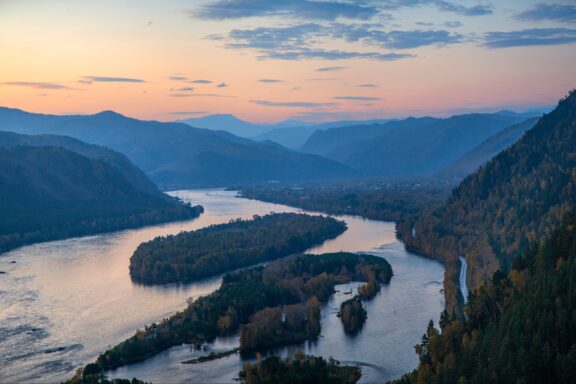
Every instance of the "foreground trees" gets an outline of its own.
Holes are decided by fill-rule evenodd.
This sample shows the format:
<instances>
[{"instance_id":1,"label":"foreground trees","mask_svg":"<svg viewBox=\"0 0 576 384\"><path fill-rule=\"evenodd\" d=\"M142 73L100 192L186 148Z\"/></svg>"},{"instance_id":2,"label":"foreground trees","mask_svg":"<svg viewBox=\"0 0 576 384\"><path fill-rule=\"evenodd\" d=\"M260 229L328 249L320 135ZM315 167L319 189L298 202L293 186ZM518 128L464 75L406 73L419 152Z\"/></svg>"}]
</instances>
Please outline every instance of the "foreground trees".
<instances>
[{"instance_id":1,"label":"foreground trees","mask_svg":"<svg viewBox=\"0 0 576 384\"><path fill-rule=\"evenodd\" d=\"M563 225L550 238L537 247L533 247L522 256L516 257L508 276L496 271L491 281L471 295L465 309L466 317L449 316L446 311L442 315L439 331L431 322L420 344L415 347L421 361L418 369L397 382L402 384L413 383L520 383L574 383L576 376L576 219L570 214L565 216Z\"/></svg>"},{"instance_id":2,"label":"foreground trees","mask_svg":"<svg viewBox=\"0 0 576 384\"><path fill-rule=\"evenodd\" d=\"M255 364L246 364L240 374L241 383L248 384L352 384L357 382L361 376L360 368L351 366L343 366L338 362L332 359L326 360L321 357L305 356L301 352L297 352L295 356L284 359L275 356L266 358L266 359Z\"/></svg>"},{"instance_id":3,"label":"foreground trees","mask_svg":"<svg viewBox=\"0 0 576 384\"><path fill-rule=\"evenodd\" d=\"M328 217L289 213L254 216L252 220L234 220L226 224L214 225L195 231L182 233L165 237L160 237L140 245L130 259L130 272L134 281L149 284L158 284L174 282L186 282L211 276L216 274L305 251L312 246L339 235L346 230L346 223Z\"/></svg>"}]
</instances>

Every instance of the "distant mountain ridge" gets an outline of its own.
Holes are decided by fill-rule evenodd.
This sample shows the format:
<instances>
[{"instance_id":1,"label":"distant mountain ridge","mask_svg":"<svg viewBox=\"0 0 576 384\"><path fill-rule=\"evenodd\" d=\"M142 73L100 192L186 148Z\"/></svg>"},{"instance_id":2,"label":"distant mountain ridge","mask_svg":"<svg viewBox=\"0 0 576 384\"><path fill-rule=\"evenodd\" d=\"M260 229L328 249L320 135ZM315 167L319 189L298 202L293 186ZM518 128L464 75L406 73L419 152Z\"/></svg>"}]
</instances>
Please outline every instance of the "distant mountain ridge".
<instances>
[{"instance_id":1,"label":"distant mountain ridge","mask_svg":"<svg viewBox=\"0 0 576 384\"><path fill-rule=\"evenodd\" d=\"M0 130L31 134L54 134L70 136L92 144L108 147L123 154L142 170L156 183L165 189L198 186L225 186L245 183L264 182L273 180L292 181L319 180L354 177L357 173L352 169L335 161L312 155L304 154L238 137L226 132L195 128L179 123L164 123L153 121L143 121L126 117L111 111L105 111L94 115L78 116L58 116L33 114L14 109L0 108Z\"/></svg>"},{"instance_id":2,"label":"distant mountain ridge","mask_svg":"<svg viewBox=\"0 0 576 384\"><path fill-rule=\"evenodd\" d=\"M407 119L377 124L335 128L317 131L311 135L302 148L304 152L317 154L340 162L360 171L367 176L378 177L408 177L432 175L485 140L492 135L509 126L527 119L524 114L467 114L441 119L428 117Z\"/></svg>"},{"instance_id":3,"label":"distant mountain ridge","mask_svg":"<svg viewBox=\"0 0 576 384\"><path fill-rule=\"evenodd\" d=\"M381 123L388 121L389 120L376 120L356 121L344 120L317 124L299 125L288 127L277 127L257 136L253 137L254 140L261 141L269 140L274 141L286 147L294 149L301 149L311 135L317 131L350 126L365 125ZM278 126L282 125L282 123L275 125Z\"/></svg>"},{"instance_id":4,"label":"distant mountain ridge","mask_svg":"<svg viewBox=\"0 0 576 384\"><path fill-rule=\"evenodd\" d=\"M196 118L189 118L175 121L178 122L187 124L193 127L214 130L220 130L228 132L244 138L248 138L256 136L266 132L271 129L267 126L255 124L242 120L230 114L214 114Z\"/></svg>"},{"instance_id":5,"label":"distant mountain ridge","mask_svg":"<svg viewBox=\"0 0 576 384\"><path fill-rule=\"evenodd\" d=\"M214 114L201 117L195 117L177 120L175 122L184 123L193 127L214 130L219 130L228 132L240 137L252 139L256 141L264 141L268 140L273 141L285 147L293 149L299 149L313 132L331 128L364 124L382 123L388 120L362 120L356 121L350 120L346 120L323 123L308 123L303 121L291 119L281 121L277 123L267 124L260 124L248 122L230 114Z\"/></svg>"}]
</instances>

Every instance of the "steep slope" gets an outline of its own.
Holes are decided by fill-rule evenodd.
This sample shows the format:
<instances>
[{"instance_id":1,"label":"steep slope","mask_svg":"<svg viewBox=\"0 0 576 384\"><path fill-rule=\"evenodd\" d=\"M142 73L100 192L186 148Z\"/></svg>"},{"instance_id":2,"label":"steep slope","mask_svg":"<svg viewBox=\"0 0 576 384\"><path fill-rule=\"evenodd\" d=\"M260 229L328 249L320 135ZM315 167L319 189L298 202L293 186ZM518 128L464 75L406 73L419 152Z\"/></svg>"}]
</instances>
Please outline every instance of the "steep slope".
<instances>
[{"instance_id":1,"label":"steep slope","mask_svg":"<svg viewBox=\"0 0 576 384\"><path fill-rule=\"evenodd\" d=\"M195 208L182 204L171 198L148 194L138 190L113 167L104 161L88 158L62 148L51 147L1 146L0 151L0 221L0 253L24 244L133 227L148 224L195 217L201 212L201 208Z\"/></svg>"},{"instance_id":2,"label":"steep slope","mask_svg":"<svg viewBox=\"0 0 576 384\"><path fill-rule=\"evenodd\" d=\"M155 184L150 181L143 172L131 163L124 155L104 147L95 145L91 145L70 137L54 135L23 135L10 132L0 132L0 146L46 146L61 147L91 159L102 160L111 166L138 191L155 196L165 196L158 189Z\"/></svg>"},{"instance_id":3,"label":"steep slope","mask_svg":"<svg viewBox=\"0 0 576 384\"><path fill-rule=\"evenodd\" d=\"M447 264L447 294L455 295L453 287L448 289L457 275L459 267L458 256L463 254L468 262L468 284L471 289L477 287L491 277L497 269L508 270L514 256L525 249L531 243L547 236L559 225L561 217L576 204L576 90L560 102L555 110L541 118L532 130L528 131L520 140L494 158L479 170L464 180L444 206L415 220L402 223L400 230L407 247L411 250L439 258Z\"/></svg>"},{"instance_id":4,"label":"steep slope","mask_svg":"<svg viewBox=\"0 0 576 384\"><path fill-rule=\"evenodd\" d=\"M576 272L576 222L573 215L566 215L560 228L548 239L516 259L508 276L498 273L471 298L465 309L466 318L451 318L446 311L442 314L440 322L441 333L430 324L420 345L416 346L420 362L418 369L395 382L399 384L421 383L438 384L467 383L472 384L495 383L509 384L574 383L576 362L576 310L576 291L574 287Z\"/></svg>"},{"instance_id":5,"label":"steep slope","mask_svg":"<svg viewBox=\"0 0 576 384\"><path fill-rule=\"evenodd\" d=\"M165 188L196 186L223 186L234 184L275 180L288 181L320 180L354 176L355 172L350 168L331 160L316 156L298 153L285 149L255 142L224 132L193 128L185 124L145 121L129 118L109 111L87 116L51 116L30 114L22 111L6 109L0 109L0 129L22 133L48 133L70 136L91 143L105 146L122 153L159 185Z\"/></svg>"},{"instance_id":6,"label":"steep slope","mask_svg":"<svg viewBox=\"0 0 576 384\"><path fill-rule=\"evenodd\" d=\"M446 119L412 118L379 125L339 128L313 134L304 146L304 150L313 153L320 154L348 165L371 176L394 177L429 175L433 174L446 165L470 150L492 135L504 128L525 119L523 115L469 114L454 116Z\"/></svg>"},{"instance_id":7,"label":"steep slope","mask_svg":"<svg viewBox=\"0 0 576 384\"><path fill-rule=\"evenodd\" d=\"M473 149L449 164L439 172L439 176L450 177L463 177L475 171L490 159L513 144L523 136L525 132L533 128L539 118L532 118L523 122L510 126L495 134Z\"/></svg>"}]
</instances>

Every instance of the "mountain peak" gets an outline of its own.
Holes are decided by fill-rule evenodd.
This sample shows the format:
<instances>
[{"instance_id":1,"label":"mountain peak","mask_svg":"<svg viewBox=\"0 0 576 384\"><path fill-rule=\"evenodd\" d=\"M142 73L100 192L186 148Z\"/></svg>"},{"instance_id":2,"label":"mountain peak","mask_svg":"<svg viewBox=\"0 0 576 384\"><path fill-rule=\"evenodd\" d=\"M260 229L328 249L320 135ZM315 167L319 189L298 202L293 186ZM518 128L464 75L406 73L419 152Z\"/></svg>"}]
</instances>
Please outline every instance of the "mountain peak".
<instances>
[{"instance_id":1,"label":"mountain peak","mask_svg":"<svg viewBox=\"0 0 576 384\"><path fill-rule=\"evenodd\" d=\"M123 118L126 117L114 111L110 110L105 110L92 115L94 116L108 118Z\"/></svg>"}]
</instances>

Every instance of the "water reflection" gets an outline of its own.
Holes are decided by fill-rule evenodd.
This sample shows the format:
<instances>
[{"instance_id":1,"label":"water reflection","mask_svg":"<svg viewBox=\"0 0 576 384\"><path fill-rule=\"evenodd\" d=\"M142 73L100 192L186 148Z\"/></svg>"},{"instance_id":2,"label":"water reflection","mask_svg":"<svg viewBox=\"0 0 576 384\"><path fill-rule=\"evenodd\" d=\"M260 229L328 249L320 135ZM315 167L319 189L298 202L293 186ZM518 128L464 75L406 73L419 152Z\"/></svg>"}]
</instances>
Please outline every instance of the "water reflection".
<instances>
[{"instance_id":1,"label":"water reflection","mask_svg":"<svg viewBox=\"0 0 576 384\"><path fill-rule=\"evenodd\" d=\"M143 286L132 283L128 273L129 258L140 243L160 236L226 222L234 218L247 218L272 212L294 212L298 210L289 207L235 198L235 193L221 190L198 190L173 193L185 200L205 207L205 214L194 220L114 233L32 245L1 255L0 261L0 288L0 382L40 381L53 382L68 378L77 367L93 360L101 351L132 335L137 328L166 317L185 307L187 297L195 298L213 291L220 285L221 278L217 277L185 285ZM416 366L412 347L422 332L429 318L436 317L443 305L438 286L423 283L442 280L442 267L435 262L407 254L395 239L393 224L343 216L350 228L343 235L312 250L317 253L340 251L371 251L387 258L393 266L395 275L390 286L383 289L379 296L367 306L369 319L363 332L352 340L341 335L341 325L333 319L338 296L323 311L323 335L315 345L305 346L308 352L361 363L364 367L364 380L382 377L376 375L383 369L392 376ZM117 375L130 378L136 376L155 382L165 382L168 376L172 382L228 382L235 376L241 363L237 355L208 363L189 365L179 363L199 352L182 345L164 352L145 362L118 370ZM224 349L238 342L235 338L218 339L213 348ZM278 353L290 353L291 349L287 348ZM370 369L370 364L380 367Z\"/></svg>"}]
</instances>

